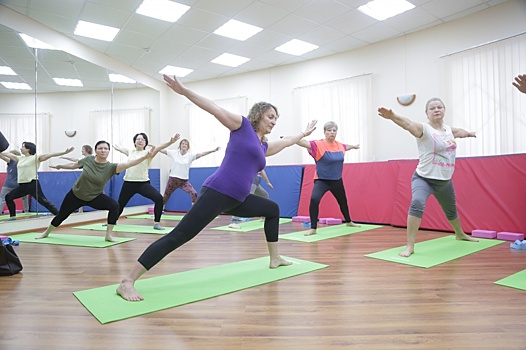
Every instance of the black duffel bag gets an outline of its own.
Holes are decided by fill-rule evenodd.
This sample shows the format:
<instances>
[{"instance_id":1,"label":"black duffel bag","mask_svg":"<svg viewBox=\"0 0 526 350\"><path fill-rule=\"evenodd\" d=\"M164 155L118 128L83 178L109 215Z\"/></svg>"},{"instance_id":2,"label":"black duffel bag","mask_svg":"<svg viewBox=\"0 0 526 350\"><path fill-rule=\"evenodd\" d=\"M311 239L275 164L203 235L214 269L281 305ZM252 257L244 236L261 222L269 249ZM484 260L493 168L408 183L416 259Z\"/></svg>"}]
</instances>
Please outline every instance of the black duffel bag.
<instances>
[{"instance_id":1,"label":"black duffel bag","mask_svg":"<svg viewBox=\"0 0 526 350\"><path fill-rule=\"evenodd\" d=\"M0 241L0 276L8 276L16 274L23 269L22 264L13 247L11 244L5 245Z\"/></svg>"},{"instance_id":2,"label":"black duffel bag","mask_svg":"<svg viewBox=\"0 0 526 350\"><path fill-rule=\"evenodd\" d=\"M2 133L1 131L0 134L0 152L2 152L6 150L9 146L9 143L5 137Z\"/></svg>"}]
</instances>

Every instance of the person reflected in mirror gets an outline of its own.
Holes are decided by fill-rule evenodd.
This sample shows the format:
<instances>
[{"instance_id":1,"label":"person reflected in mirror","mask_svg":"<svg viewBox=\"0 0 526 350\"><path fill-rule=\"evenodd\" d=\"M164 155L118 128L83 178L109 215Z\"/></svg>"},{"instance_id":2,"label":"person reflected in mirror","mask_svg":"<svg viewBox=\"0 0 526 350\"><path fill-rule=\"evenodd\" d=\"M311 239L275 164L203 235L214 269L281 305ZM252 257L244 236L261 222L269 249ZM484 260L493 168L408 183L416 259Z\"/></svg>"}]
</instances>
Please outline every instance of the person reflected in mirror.
<instances>
[{"instance_id":1,"label":"person reflected in mirror","mask_svg":"<svg viewBox=\"0 0 526 350\"><path fill-rule=\"evenodd\" d=\"M89 145L83 145L81 149L81 153L82 157L91 156L93 156L93 148ZM61 156L60 159L64 159L69 161L72 162L77 162L77 161L82 158L75 158L71 157Z\"/></svg>"},{"instance_id":2,"label":"person reflected in mirror","mask_svg":"<svg viewBox=\"0 0 526 350\"><path fill-rule=\"evenodd\" d=\"M30 195L54 215L58 215L58 211L54 204L49 201L43 192L38 179L38 169L41 163L49 159L62 156L73 151L73 147L68 148L62 152L52 153L36 155L36 144L29 142L23 142L20 151L22 156L17 156L11 153L2 153L17 163L18 179L18 187L14 189L6 195L5 199L10 213L10 220L15 220L16 216L16 206L14 200L23 196Z\"/></svg>"},{"instance_id":3,"label":"person reflected in mirror","mask_svg":"<svg viewBox=\"0 0 526 350\"><path fill-rule=\"evenodd\" d=\"M180 135L176 134L167 142L156 147L151 158L148 158L137 164L127 169L124 178L124 182L121 189L118 200L119 206L119 216L121 215L125 207L131 198L136 194L138 194L151 200L154 202L154 224L153 228L159 230L165 229L160 225L160 221L163 209L163 196L151 185L148 172L152 160L158 152L173 144L179 139ZM133 138L135 148L131 150L114 145L115 149L128 157L128 162L141 157L149 152L148 136L144 133L137 133Z\"/></svg>"},{"instance_id":4,"label":"person reflected in mirror","mask_svg":"<svg viewBox=\"0 0 526 350\"><path fill-rule=\"evenodd\" d=\"M110 144L102 139L95 144L95 156L89 156L72 163L53 166L54 169L82 169L82 172L74 184L72 188L66 195L61 205L60 210L52 220L47 229L35 239L41 239L45 238L76 210L83 206L89 206L95 209L102 210L108 210L105 240L111 242L119 241L112 236L113 230L119 215L119 204L115 200L103 193L103 189L107 182L115 175L151 157L155 151L154 147L140 157L130 161L122 163L112 163L107 160L110 150Z\"/></svg>"},{"instance_id":5,"label":"person reflected in mirror","mask_svg":"<svg viewBox=\"0 0 526 350\"><path fill-rule=\"evenodd\" d=\"M4 160L7 164L7 173L5 181L0 191L0 214L3 214L3 210L5 205L5 196L14 189L18 187L18 174L17 161L10 158L1 153L0 154L0 159ZM23 207L23 213L29 213L29 200L27 195L22 197ZM18 157L22 154L17 150L12 150L9 152Z\"/></svg>"}]
</instances>

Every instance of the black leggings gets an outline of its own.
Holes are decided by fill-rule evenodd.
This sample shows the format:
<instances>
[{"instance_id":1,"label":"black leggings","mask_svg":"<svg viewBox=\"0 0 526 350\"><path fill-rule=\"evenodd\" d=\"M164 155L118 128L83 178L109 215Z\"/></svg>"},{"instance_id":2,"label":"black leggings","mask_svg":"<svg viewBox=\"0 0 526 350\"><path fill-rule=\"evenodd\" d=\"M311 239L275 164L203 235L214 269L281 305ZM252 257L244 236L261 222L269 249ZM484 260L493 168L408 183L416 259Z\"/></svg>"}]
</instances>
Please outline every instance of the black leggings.
<instances>
[{"instance_id":1,"label":"black leggings","mask_svg":"<svg viewBox=\"0 0 526 350\"><path fill-rule=\"evenodd\" d=\"M278 242L279 220L279 206L274 202L265 198L251 194L246 198L244 202L240 202L232 198L207 187L202 187L201 193L197 200L180 222L169 234L163 236L148 247L139 258L138 262L148 270L149 270L171 252L192 239L212 221L215 217L223 212L227 214L243 217L265 217L264 230L267 242Z\"/></svg>"},{"instance_id":2,"label":"black leggings","mask_svg":"<svg viewBox=\"0 0 526 350\"><path fill-rule=\"evenodd\" d=\"M107 210L109 211L107 220L108 224L115 225L119 214L119 205L114 199L104 194L99 195L91 201L84 201L75 196L71 189L65 196L58 213L51 222L51 226L57 227L72 213L79 208L86 205L99 210Z\"/></svg>"},{"instance_id":3,"label":"black leggings","mask_svg":"<svg viewBox=\"0 0 526 350\"><path fill-rule=\"evenodd\" d=\"M317 224L319 212L319 205L322 198L327 191L330 191L336 199L339 205L341 212L345 218L345 222L350 222L352 221L350 217L345 190L342 179L336 180L326 180L316 179L314 182L314 186L311 197L309 210L311 225L311 229L317 229Z\"/></svg>"},{"instance_id":4,"label":"black leggings","mask_svg":"<svg viewBox=\"0 0 526 350\"><path fill-rule=\"evenodd\" d=\"M126 205L129 201L135 194L139 194L151 200L155 203L154 208L154 221L159 222L161 218L163 207L163 197L150 183L150 181L138 182L124 181L118 200L120 208L119 216L121 215Z\"/></svg>"},{"instance_id":5,"label":"black leggings","mask_svg":"<svg viewBox=\"0 0 526 350\"><path fill-rule=\"evenodd\" d=\"M26 195L30 195L34 198L38 200L38 202L51 212L52 214L57 215L58 211L56 207L45 196L42 190L38 180L33 180L30 182L21 184L6 195L5 200L9 210L10 217L16 217L16 205L14 201L15 199L20 198Z\"/></svg>"}]
</instances>

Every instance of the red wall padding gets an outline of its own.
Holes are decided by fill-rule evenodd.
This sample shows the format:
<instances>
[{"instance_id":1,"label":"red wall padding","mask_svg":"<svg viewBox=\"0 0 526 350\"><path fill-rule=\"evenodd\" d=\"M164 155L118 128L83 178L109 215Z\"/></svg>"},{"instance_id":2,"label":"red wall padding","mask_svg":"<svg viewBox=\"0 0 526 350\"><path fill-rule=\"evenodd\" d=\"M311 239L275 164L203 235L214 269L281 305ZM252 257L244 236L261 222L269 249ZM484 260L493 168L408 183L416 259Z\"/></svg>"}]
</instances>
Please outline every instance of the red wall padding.
<instances>
[{"instance_id":1,"label":"red wall padding","mask_svg":"<svg viewBox=\"0 0 526 350\"><path fill-rule=\"evenodd\" d=\"M467 233L475 229L483 229L526 233L526 154L500 156L464 158L457 159L455 173L453 177L457 199L457 206L463 228ZM344 165L343 177L352 219L357 222L378 223L405 227L411 195L411 177L416 167L417 160L396 160L396 161L349 164ZM453 232L450 226L435 198L430 197L420 228ZM308 215L308 207L313 185L314 165L306 165L305 169L299 207L298 215ZM335 199L329 194L325 194L320 206L320 217L332 217L343 218Z\"/></svg>"}]
</instances>

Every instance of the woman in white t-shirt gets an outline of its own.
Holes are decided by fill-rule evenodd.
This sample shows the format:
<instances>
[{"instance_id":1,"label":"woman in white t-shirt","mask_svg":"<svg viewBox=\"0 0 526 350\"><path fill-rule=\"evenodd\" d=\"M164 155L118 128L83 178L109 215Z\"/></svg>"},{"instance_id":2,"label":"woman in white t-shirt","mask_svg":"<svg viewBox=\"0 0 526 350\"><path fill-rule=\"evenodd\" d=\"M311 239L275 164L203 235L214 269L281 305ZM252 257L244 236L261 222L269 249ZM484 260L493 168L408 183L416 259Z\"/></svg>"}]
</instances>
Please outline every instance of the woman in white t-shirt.
<instances>
[{"instance_id":1,"label":"woman in white t-shirt","mask_svg":"<svg viewBox=\"0 0 526 350\"><path fill-rule=\"evenodd\" d=\"M119 195L118 201L120 209L119 216L121 215L126 205L135 194L139 194L154 201L154 229L163 230L160 223L163 205L163 199L161 194L150 183L148 172L153 157L160 151L176 142L179 138L179 134L176 134L167 142L156 147L151 158L148 158L138 164L127 169L124 178L124 182ZM146 148L148 145L148 136L144 133L138 133L132 138L136 149L130 150L113 145L116 150L128 156L128 161L132 161L143 156L149 152Z\"/></svg>"},{"instance_id":2,"label":"woman in white t-shirt","mask_svg":"<svg viewBox=\"0 0 526 350\"><path fill-rule=\"evenodd\" d=\"M189 141L186 139L182 139L177 150L161 150L160 152L171 158L173 162L172 167L170 171L169 178L163 197L163 203L166 204L172 194L176 189L180 188L191 196L192 205L194 204L197 198L197 193L189 181L189 173L190 167L193 161L214 152L220 150L220 146L212 150L195 154L189 151L190 149Z\"/></svg>"},{"instance_id":3,"label":"woman in white t-shirt","mask_svg":"<svg viewBox=\"0 0 526 350\"><path fill-rule=\"evenodd\" d=\"M398 115L391 110L383 107L378 109L378 113L381 117L391 120L396 124L416 137L419 154L419 162L412 179L412 198L407 221L407 245L405 250L398 255L407 257L414 253L414 246L427 200L432 193L441 206L450 224L454 230L457 240L478 241L470 236L466 235L462 229L456 206L456 199L453 184L451 179L454 171L457 145L454 138L476 137L475 132L469 132L463 129L451 127L443 123L445 112L445 106L439 98L432 98L426 102L425 111L428 119L428 123L419 123Z\"/></svg>"}]
</instances>

